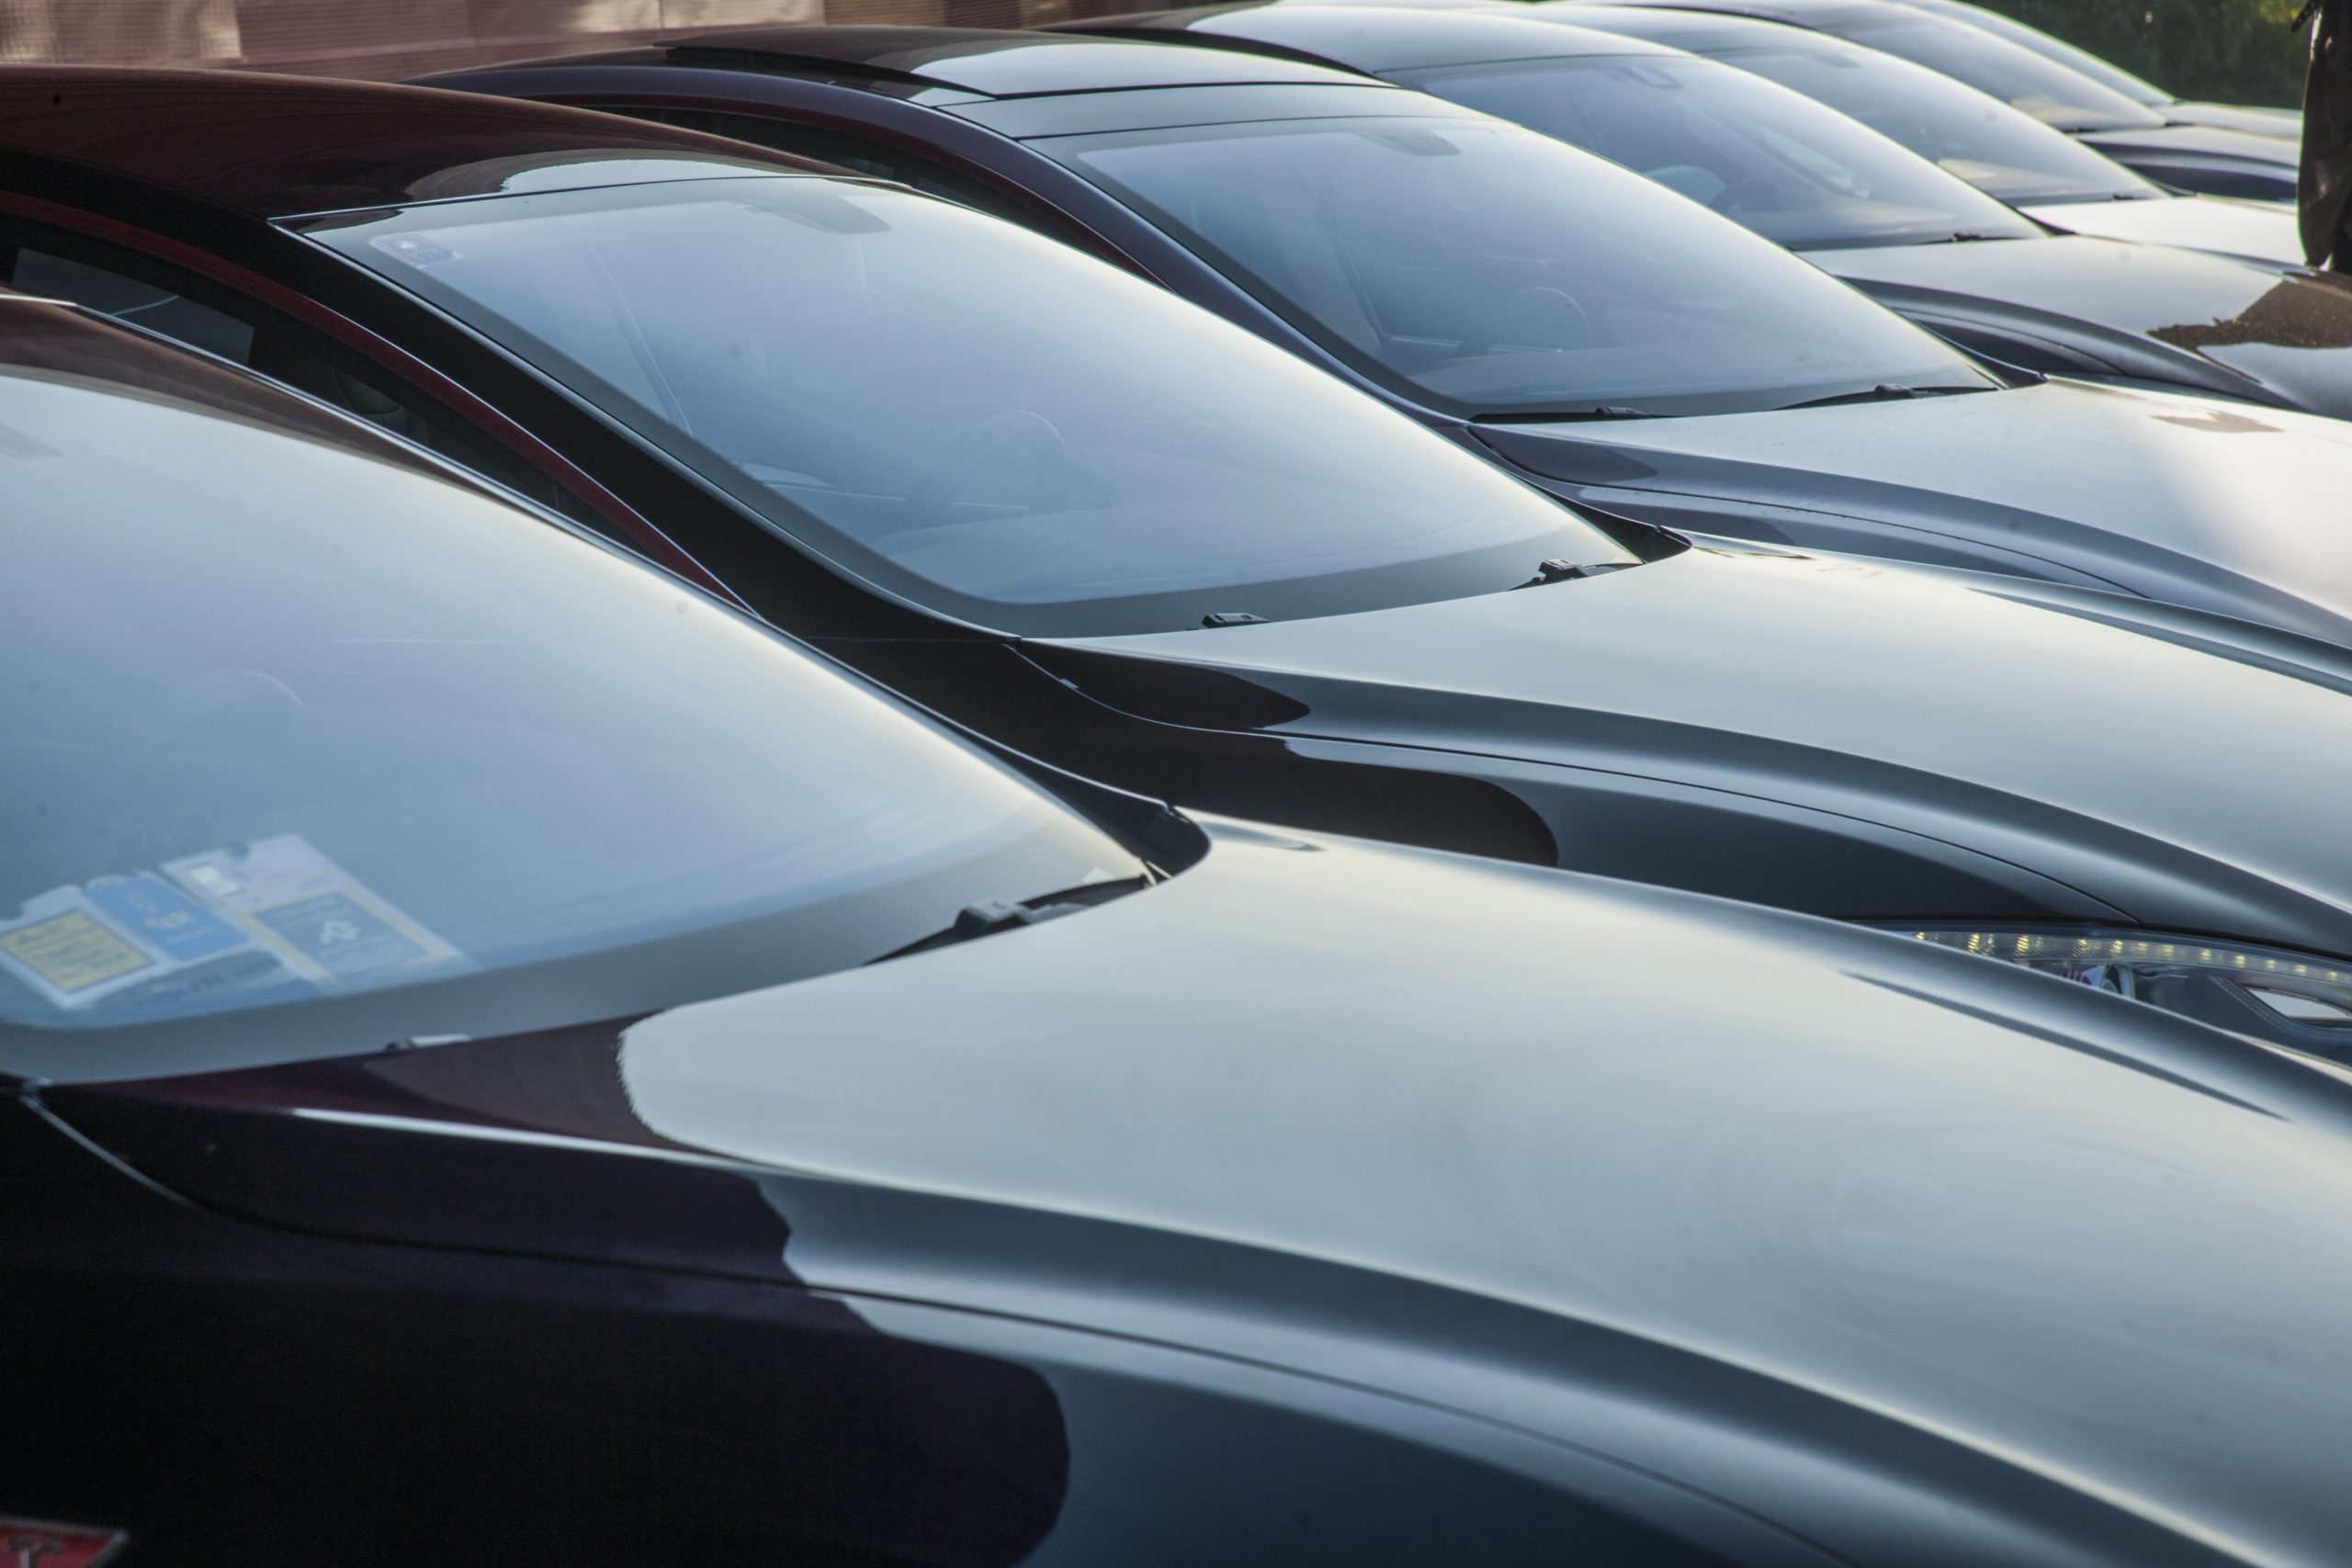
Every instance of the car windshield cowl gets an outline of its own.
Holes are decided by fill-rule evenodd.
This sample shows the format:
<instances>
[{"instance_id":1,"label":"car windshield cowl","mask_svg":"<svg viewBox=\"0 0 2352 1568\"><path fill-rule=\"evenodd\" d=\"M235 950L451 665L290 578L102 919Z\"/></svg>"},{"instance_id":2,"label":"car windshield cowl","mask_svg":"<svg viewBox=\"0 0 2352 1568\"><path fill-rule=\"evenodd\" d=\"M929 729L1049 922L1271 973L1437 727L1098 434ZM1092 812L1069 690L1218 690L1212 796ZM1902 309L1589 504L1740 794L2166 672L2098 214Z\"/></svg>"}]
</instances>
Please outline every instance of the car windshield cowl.
<instances>
[{"instance_id":1,"label":"car windshield cowl","mask_svg":"<svg viewBox=\"0 0 2352 1568\"><path fill-rule=\"evenodd\" d=\"M1218 615L1286 620L1505 590L1529 558L1617 548L1574 511L1274 346L1114 267L1012 224L895 186L787 175L526 195L296 222L296 231L459 320L721 492L781 537L868 585L965 623L1018 636L1110 635L1199 627Z\"/></svg>"},{"instance_id":2,"label":"car windshield cowl","mask_svg":"<svg viewBox=\"0 0 2352 1568\"><path fill-rule=\"evenodd\" d=\"M1960 353L1784 250L1637 174L1547 136L1486 116L1253 122L1055 139L1040 145L1168 231L1367 378L1438 412L1475 419L1578 417L1613 407L1658 415L1740 412L1883 382L1961 382L1978 373Z\"/></svg>"}]
</instances>

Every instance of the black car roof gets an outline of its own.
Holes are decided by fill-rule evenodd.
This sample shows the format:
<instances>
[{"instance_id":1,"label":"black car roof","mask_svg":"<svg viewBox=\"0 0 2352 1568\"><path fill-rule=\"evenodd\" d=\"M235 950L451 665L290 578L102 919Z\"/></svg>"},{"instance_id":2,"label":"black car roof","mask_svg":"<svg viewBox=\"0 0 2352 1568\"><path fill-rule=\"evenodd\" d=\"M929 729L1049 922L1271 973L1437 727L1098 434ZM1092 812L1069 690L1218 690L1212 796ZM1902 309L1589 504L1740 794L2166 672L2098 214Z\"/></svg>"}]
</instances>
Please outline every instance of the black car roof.
<instances>
[{"instance_id":1,"label":"black car roof","mask_svg":"<svg viewBox=\"0 0 2352 1568\"><path fill-rule=\"evenodd\" d=\"M678 64L825 68L886 81L945 87L998 98L1148 88L1250 85L1360 85L1344 73L1305 63L1249 55L1050 32L919 26L810 26L773 28L700 35L668 45L664 52Z\"/></svg>"},{"instance_id":2,"label":"black car roof","mask_svg":"<svg viewBox=\"0 0 2352 1568\"><path fill-rule=\"evenodd\" d=\"M1266 4L1200 6L1061 24L1069 32L1123 37L1210 37L1314 55L1360 71L1376 72L1462 63L1590 55L1668 54L1677 52L1664 46L1507 13L1340 6Z\"/></svg>"},{"instance_id":3,"label":"black car roof","mask_svg":"<svg viewBox=\"0 0 2352 1568\"><path fill-rule=\"evenodd\" d=\"M685 162L713 172L829 172L829 166L686 130L548 105L432 89L227 71L0 66L0 152L43 156L159 186L255 216L271 217L534 189L673 177Z\"/></svg>"}]
</instances>

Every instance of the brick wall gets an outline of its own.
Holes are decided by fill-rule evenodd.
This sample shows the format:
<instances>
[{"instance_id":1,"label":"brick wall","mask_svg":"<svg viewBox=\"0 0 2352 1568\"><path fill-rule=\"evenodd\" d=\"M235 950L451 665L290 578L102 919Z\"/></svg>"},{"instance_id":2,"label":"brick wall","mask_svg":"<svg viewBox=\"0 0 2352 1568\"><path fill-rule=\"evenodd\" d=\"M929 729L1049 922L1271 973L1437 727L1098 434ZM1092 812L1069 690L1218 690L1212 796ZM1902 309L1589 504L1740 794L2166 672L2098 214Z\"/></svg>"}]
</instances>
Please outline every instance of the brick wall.
<instances>
[{"instance_id":1,"label":"brick wall","mask_svg":"<svg viewBox=\"0 0 2352 1568\"><path fill-rule=\"evenodd\" d=\"M47 62L117 64L201 64L392 79L481 62L611 48L717 28L793 22L935 23L999 27L1031 25L1080 13L1136 8L1144 0L1108 5L1102 0L0 0L0 62Z\"/></svg>"}]
</instances>

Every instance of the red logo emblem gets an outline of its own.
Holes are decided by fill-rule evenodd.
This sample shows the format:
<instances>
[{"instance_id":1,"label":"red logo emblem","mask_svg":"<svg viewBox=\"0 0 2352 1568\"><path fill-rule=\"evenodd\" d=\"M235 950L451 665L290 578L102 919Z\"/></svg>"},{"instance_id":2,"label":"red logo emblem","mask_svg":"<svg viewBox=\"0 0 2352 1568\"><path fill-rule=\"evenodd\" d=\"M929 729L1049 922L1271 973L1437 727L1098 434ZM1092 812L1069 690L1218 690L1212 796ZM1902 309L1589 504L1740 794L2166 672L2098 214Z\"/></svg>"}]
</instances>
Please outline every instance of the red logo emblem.
<instances>
[{"instance_id":1,"label":"red logo emblem","mask_svg":"<svg viewBox=\"0 0 2352 1568\"><path fill-rule=\"evenodd\" d=\"M128 1539L121 1532L91 1527L62 1524L0 1517L0 1568L94 1568L110 1559Z\"/></svg>"}]
</instances>

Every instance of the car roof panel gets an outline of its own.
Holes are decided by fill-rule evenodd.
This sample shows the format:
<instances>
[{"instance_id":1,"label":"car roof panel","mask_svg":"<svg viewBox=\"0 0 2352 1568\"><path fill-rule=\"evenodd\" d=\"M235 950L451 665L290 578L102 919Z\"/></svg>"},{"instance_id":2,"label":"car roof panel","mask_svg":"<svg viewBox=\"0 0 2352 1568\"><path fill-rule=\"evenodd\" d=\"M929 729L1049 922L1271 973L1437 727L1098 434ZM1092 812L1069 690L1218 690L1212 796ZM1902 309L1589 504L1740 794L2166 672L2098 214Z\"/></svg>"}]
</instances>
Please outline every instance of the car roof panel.
<instances>
[{"instance_id":1,"label":"car roof panel","mask_svg":"<svg viewBox=\"0 0 2352 1568\"><path fill-rule=\"evenodd\" d=\"M0 66L0 150L48 157L166 187L232 209L265 218L469 197L701 175L831 171L824 165L677 129L552 106L424 88L224 71Z\"/></svg>"},{"instance_id":2,"label":"car roof panel","mask_svg":"<svg viewBox=\"0 0 2352 1568\"><path fill-rule=\"evenodd\" d=\"M1474 112L1449 102L1363 78L1343 78L1344 85L1306 87L1261 85L1045 96L1006 101L983 101L950 107L944 111L1017 140L1218 124L1360 117L1428 117L1461 118Z\"/></svg>"},{"instance_id":3,"label":"car roof panel","mask_svg":"<svg viewBox=\"0 0 2352 1568\"><path fill-rule=\"evenodd\" d=\"M1505 61L1593 55L1647 55L1677 52L1660 45L1612 33L1587 32L1559 24L1567 17L1546 17L1544 26L1515 14L1363 6L1272 4L1243 6L1202 6L1063 25L1089 36L1222 38L1308 53L1362 71L1377 72Z\"/></svg>"},{"instance_id":4,"label":"car roof panel","mask_svg":"<svg viewBox=\"0 0 2352 1568\"><path fill-rule=\"evenodd\" d=\"M1346 79L1327 68L1262 57L1046 32L921 26L809 26L749 29L693 37L669 47L673 60L703 63L726 56L786 67L811 67L858 73L884 80L956 88L1000 98L1139 89L1257 84L1314 84Z\"/></svg>"}]
</instances>

